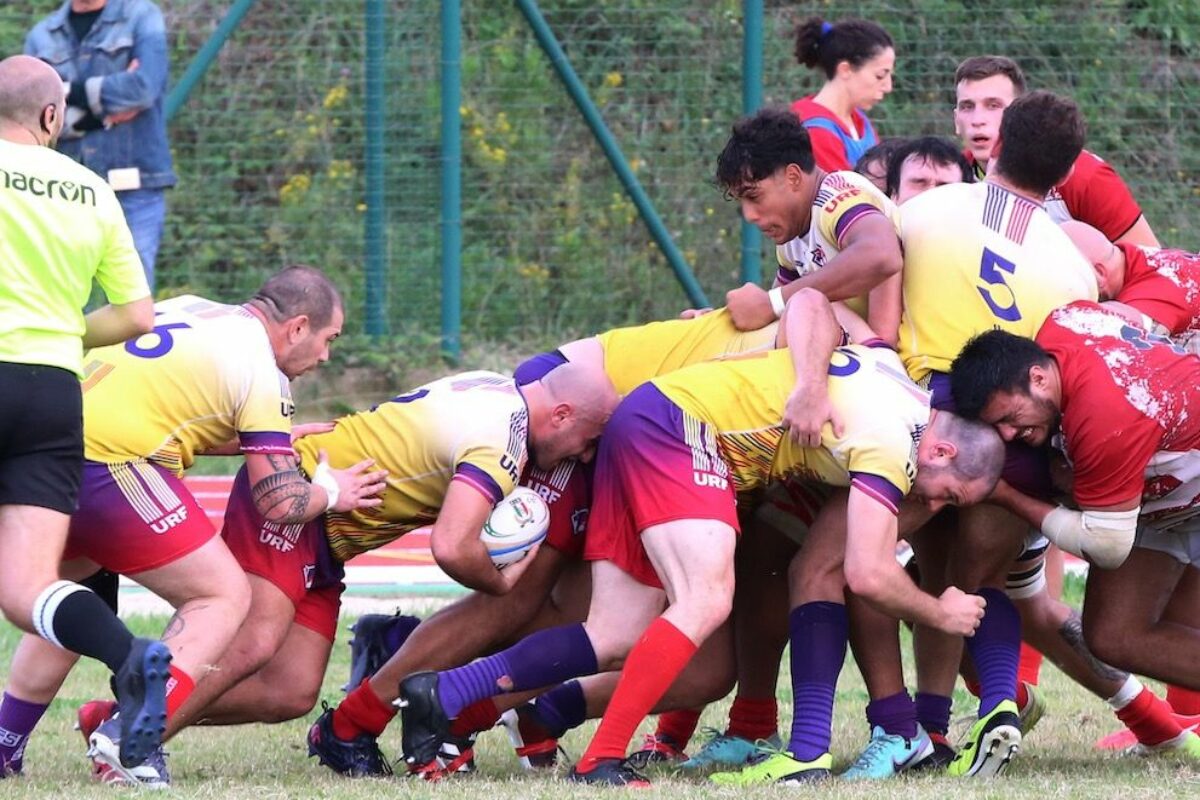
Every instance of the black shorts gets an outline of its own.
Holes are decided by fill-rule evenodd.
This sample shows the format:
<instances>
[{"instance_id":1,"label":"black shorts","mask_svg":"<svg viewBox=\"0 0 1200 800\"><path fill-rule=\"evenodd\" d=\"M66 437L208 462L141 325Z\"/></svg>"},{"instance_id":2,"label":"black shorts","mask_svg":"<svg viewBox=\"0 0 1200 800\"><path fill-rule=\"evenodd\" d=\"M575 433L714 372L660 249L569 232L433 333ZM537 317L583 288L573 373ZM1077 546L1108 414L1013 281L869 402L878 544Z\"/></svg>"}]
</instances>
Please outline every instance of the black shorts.
<instances>
[{"instance_id":1,"label":"black shorts","mask_svg":"<svg viewBox=\"0 0 1200 800\"><path fill-rule=\"evenodd\" d=\"M48 508L70 515L76 510L83 460L82 403L80 382L74 373L57 367L0 362L0 505L24 505Z\"/></svg>"}]
</instances>

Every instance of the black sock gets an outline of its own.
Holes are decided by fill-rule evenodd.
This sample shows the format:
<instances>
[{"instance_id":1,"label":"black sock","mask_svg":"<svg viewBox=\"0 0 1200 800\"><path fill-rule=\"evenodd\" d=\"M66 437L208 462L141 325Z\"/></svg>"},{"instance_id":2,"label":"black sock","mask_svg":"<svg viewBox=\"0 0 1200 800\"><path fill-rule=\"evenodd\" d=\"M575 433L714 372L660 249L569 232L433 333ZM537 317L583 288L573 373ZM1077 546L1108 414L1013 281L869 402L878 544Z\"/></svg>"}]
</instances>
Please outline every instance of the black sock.
<instances>
[{"instance_id":1,"label":"black sock","mask_svg":"<svg viewBox=\"0 0 1200 800\"><path fill-rule=\"evenodd\" d=\"M62 581L47 589L37 601L34 611L35 625L45 638L66 649L102 661L115 673L125 661L132 647L134 637L103 600L95 593L78 584Z\"/></svg>"}]
</instances>

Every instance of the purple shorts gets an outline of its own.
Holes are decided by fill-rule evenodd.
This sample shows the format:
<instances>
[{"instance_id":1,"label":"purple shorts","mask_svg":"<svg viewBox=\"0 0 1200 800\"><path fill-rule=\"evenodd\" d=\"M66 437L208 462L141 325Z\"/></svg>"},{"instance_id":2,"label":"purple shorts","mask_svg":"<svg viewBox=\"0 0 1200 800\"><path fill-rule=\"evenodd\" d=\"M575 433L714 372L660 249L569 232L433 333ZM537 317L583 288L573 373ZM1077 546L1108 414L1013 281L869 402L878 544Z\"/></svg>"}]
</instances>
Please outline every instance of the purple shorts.
<instances>
[{"instance_id":1,"label":"purple shorts","mask_svg":"<svg viewBox=\"0 0 1200 800\"><path fill-rule=\"evenodd\" d=\"M651 526L681 519L719 520L740 531L731 471L717 447L715 438L707 425L684 412L651 383L641 384L624 399L608 422L596 458L592 503L583 555L586 561L608 560L645 585L662 588L661 581L641 542L641 533Z\"/></svg>"},{"instance_id":2,"label":"purple shorts","mask_svg":"<svg viewBox=\"0 0 1200 800\"><path fill-rule=\"evenodd\" d=\"M130 575L165 566L193 552L215 537L217 532L196 499L174 473L154 463L139 460L114 464L85 461L78 509L72 517L63 561L85 557L113 572Z\"/></svg>"}]
</instances>

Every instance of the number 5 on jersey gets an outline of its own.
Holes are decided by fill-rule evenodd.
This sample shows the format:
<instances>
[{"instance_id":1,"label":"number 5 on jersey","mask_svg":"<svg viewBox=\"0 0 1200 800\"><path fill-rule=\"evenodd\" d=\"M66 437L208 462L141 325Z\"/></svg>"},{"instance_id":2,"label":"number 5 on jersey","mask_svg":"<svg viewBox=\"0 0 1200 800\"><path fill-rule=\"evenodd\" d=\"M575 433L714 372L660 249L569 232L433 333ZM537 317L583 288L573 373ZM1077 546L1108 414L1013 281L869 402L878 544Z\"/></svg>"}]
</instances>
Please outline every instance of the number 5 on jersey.
<instances>
[{"instance_id":1,"label":"number 5 on jersey","mask_svg":"<svg viewBox=\"0 0 1200 800\"><path fill-rule=\"evenodd\" d=\"M1016 299L1011 287L1007 284L1004 273L1015 274L1015 264L1005 259L987 248L984 248L980 268L980 278L992 287L1002 287L1010 302L1005 306L998 303L993 293L997 290L980 286L976 287L985 302L995 317L1008 322L1015 322L1021 319L1021 314L1018 308ZM1000 292L1002 300L1004 293Z\"/></svg>"}]
</instances>

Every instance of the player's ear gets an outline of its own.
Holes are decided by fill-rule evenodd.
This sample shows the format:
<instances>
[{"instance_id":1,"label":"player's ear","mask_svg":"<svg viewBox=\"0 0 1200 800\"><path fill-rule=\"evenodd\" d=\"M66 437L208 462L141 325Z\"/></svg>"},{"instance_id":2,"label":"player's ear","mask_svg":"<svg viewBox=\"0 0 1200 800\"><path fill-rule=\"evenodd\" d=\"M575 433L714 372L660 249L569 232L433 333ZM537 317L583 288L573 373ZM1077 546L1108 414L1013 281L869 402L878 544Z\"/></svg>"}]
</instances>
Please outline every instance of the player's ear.
<instances>
[{"instance_id":1,"label":"player's ear","mask_svg":"<svg viewBox=\"0 0 1200 800\"><path fill-rule=\"evenodd\" d=\"M559 403L554 406L551 412L551 418L557 427L566 423L573 416L574 410L572 406L568 403Z\"/></svg>"},{"instance_id":2,"label":"player's ear","mask_svg":"<svg viewBox=\"0 0 1200 800\"><path fill-rule=\"evenodd\" d=\"M288 329L287 329L289 340L293 343L302 339L306 336L309 330L309 319L307 315L302 314L289 319L287 323Z\"/></svg>"},{"instance_id":3,"label":"player's ear","mask_svg":"<svg viewBox=\"0 0 1200 800\"><path fill-rule=\"evenodd\" d=\"M1041 365L1035 364L1030 366L1029 371L1029 381L1030 389L1036 388L1041 389L1045 387L1047 377L1045 369Z\"/></svg>"},{"instance_id":4,"label":"player's ear","mask_svg":"<svg viewBox=\"0 0 1200 800\"><path fill-rule=\"evenodd\" d=\"M953 459L957 456L957 446L953 441L947 440L940 440L934 445L933 454L937 460L947 462Z\"/></svg>"}]
</instances>

